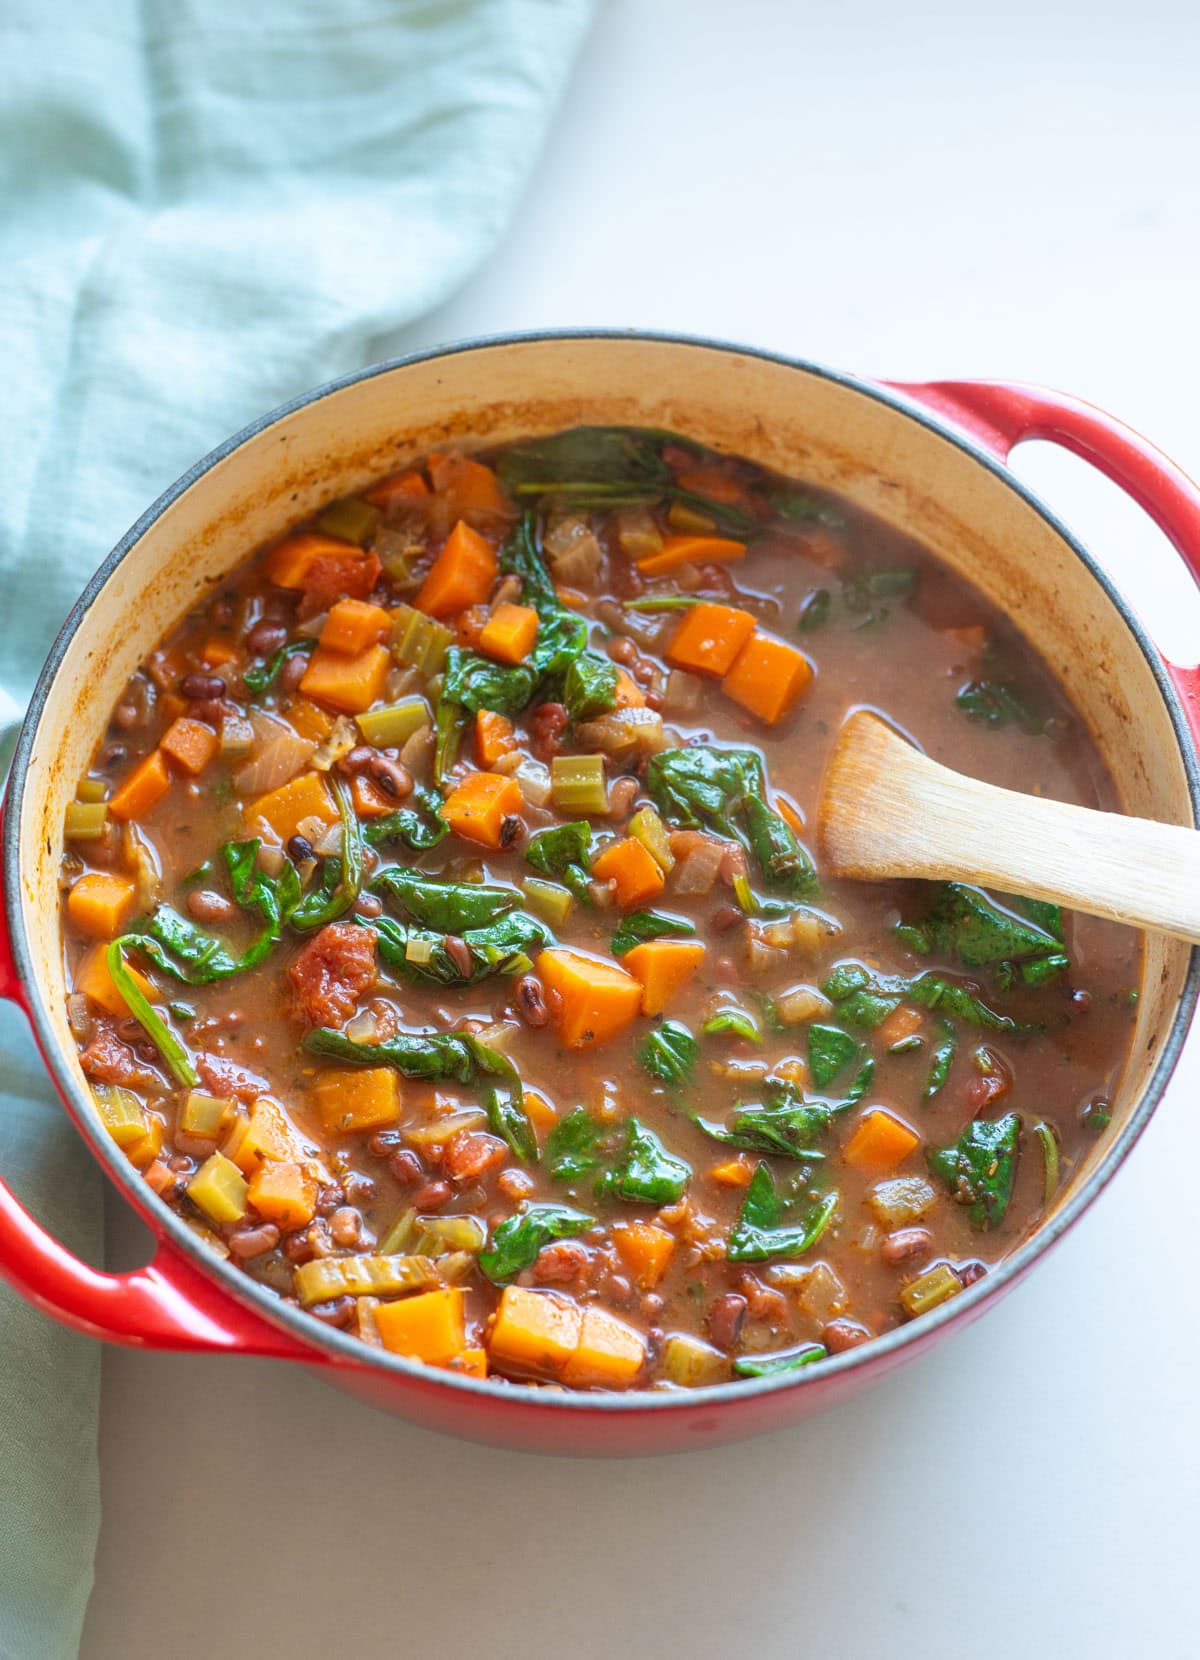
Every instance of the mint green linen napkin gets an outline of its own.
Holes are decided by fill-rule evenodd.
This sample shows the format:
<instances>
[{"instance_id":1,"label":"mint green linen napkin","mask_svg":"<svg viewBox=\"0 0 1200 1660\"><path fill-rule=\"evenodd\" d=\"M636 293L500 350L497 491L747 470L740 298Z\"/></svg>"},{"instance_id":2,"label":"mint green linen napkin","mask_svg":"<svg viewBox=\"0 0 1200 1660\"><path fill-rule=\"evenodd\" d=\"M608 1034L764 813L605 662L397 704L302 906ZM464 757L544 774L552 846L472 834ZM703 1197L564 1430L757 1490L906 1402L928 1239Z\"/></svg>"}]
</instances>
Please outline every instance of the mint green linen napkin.
<instances>
[{"instance_id":1,"label":"mint green linen napkin","mask_svg":"<svg viewBox=\"0 0 1200 1660\"><path fill-rule=\"evenodd\" d=\"M478 266L505 226L537 153L595 0L175 0L156 8L139 0L10 0L0 11L0 374L0 758L10 749L21 707L54 632L97 561L151 499L198 456L256 414L312 385L387 353L390 336L449 295ZM56 1660L76 1654L99 1518L96 1442L99 1348L46 1321L0 1288L0 1660ZM100 1247L100 1182L56 1107L33 1047L11 1010L0 1012L0 1169L38 1216L74 1249L95 1257Z\"/></svg>"}]
</instances>

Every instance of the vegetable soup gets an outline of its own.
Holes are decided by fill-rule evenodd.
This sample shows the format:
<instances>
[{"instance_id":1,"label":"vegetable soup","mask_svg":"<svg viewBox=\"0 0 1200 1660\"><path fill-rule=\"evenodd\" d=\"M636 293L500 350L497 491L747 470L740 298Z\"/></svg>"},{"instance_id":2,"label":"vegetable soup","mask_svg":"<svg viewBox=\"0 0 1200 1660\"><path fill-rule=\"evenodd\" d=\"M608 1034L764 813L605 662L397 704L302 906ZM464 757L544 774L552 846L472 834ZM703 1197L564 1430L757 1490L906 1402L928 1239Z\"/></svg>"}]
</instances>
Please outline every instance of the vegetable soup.
<instances>
[{"instance_id":1,"label":"vegetable soup","mask_svg":"<svg viewBox=\"0 0 1200 1660\"><path fill-rule=\"evenodd\" d=\"M586 427L477 454L439 453L379 481L245 559L148 659L124 691L67 815L62 881L71 1027L105 1127L148 1184L206 1243L278 1298L377 1347L454 1372L527 1386L671 1390L798 1371L930 1311L981 1277L1031 1232L1105 1127L1131 1035L1141 964L1140 936L1116 925L959 884L838 882L823 875L806 840L830 747L848 710L872 706L947 764L999 784L1104 808L1114 790L1087 733L1040 662L986 601L917 545L842 502L670 433Z\"/></svg>"}]
</instances>

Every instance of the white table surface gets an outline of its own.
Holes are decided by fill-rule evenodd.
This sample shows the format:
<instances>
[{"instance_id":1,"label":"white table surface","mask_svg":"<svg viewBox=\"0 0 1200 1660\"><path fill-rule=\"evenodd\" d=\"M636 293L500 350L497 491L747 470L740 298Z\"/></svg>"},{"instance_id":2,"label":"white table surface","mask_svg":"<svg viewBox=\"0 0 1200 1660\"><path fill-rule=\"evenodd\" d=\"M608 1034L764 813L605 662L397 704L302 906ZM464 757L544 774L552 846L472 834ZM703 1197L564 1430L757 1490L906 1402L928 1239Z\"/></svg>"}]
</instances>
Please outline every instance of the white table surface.
<instances>
[{"instance_id":1,"label":"white table surface","mask_svg":"<svg viewBox=\"0 0 1200 1660\"><path fill-rule=\"evenodd\" d=\"M101 1434L105 1516L84 1660L209 1660L209 1656L564 1656L654 1655L989 1660L1195 1654L1198 1508L1195 1136L1200 1044L1193 1040L1166 1102L1121 1178L1057 1253L990 1316L871 1394L794 1430L728 1449L629 1463L564 1462L479 1449L388 1419L290 1366L107 1352ZM704 331L896 378L993 373L1060 384L1118 412L1196 471L1200 462L1195 386L1200 215L1195 112L1200 10L1179 0L1008 0L1006 5L609 0L508 239L480 278L392 350L510 328L591 323ZM1189 661L1200 645L1200 605L1157 531L1082 464L1035 445L1017 463L1131 591L1160 640ZM110 1208L110 1262L128 1266L147 1254L139 1226Z\"/></svg>"}]
</instances>

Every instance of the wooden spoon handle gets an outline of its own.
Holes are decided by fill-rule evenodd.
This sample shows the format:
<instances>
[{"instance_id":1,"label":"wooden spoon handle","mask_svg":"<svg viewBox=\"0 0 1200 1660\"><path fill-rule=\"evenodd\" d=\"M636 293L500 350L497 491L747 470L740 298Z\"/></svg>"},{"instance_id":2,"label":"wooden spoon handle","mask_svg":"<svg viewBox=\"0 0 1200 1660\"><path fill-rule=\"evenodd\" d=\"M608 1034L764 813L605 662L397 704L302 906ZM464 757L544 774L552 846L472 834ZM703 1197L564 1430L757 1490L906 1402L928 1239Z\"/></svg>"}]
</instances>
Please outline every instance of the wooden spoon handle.
<instances>
[{"instance_id":1,"label":"wooden spoon handle","mask_svg":"<svg viewBox=\"0 0 1200 1660\"><path fill-rule=\"evenodd\" d=\"M957 773L924 756L876 716L860 711L846 721L826 775L818 821L818 838L824 865L835 875L869 880L902 877L961 881L1042 900L1200 942L1200 831L1010 792Z\"/></svg>"}]
</instances>

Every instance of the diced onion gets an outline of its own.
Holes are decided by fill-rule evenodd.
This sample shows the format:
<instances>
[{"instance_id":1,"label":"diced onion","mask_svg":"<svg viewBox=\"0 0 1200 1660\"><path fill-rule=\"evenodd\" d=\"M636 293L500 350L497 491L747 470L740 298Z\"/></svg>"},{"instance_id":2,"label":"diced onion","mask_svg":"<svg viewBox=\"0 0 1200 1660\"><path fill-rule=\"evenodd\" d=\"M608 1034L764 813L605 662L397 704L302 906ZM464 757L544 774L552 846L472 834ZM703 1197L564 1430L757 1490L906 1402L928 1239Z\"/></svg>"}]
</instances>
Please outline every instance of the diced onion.
<instances>
[{"instance_id":1,"label":"diced onion","mask_svg":"<svg viewBox=\"0 0 1200 1660\"><path fill-rule=\"evenodd\" d=\"M288 782L308 764L316 748L311 741L302 738L287 723L265 713L257 712L250 718L255 738L247 761L234 775L234 785L240 796L253 798L267 793Z\"/></svg>"},{"instance_id":2,"label":"diced onion","mask_svg":"<svg viewBox=\"0 0 1200 1660\"><path fill-rule=\"evenodd\" d=\"M778 1019L785 1025L793 1025L817 1019L824 1019L833 1013L833 1005L818 989L810 985L802 984L790 988L775 997L774 1008Z\"/></svg>"}]
</instances>

